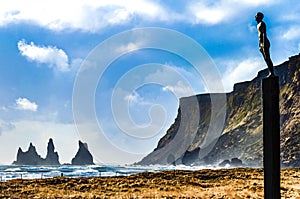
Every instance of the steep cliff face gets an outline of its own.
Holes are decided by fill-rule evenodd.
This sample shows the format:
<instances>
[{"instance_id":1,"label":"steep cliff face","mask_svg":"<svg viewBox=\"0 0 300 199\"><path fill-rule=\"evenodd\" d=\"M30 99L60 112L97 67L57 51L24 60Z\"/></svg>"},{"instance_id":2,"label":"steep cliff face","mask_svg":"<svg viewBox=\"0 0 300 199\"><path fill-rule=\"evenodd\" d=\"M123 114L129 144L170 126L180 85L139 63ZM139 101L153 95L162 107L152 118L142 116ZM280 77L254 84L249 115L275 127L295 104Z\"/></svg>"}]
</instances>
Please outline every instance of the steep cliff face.
<instances>
[{"instance_id":1,"label":"steep cliff face","mask_svg":"<svg viewBox=\"0 0 300 199\"><path fill-rule=\"evenodd\" d=\"M281 116L281 156L283 164L288 166L299 167L300 165L300 56L291 58L289 64L289 68L287 76L287 81L292 82L284 85L281 90L280 110Z\"/></svg>"},{"instance_id":2,"label":"steep cliff face","mask_svg":"<svg viewBox=\"0 0 300 199\"><path fill-rule=\"evenodd\" d=\"M238 158L242 160L245 164L253 166L262 166L263 152L262 117L261 80L268 75L268 70L263 70L251 81L235 84L234 89L231 93L226 93L226 115L225 120L221 134L212 141L210 145L205 144L207 137L214 131L209 131L216 118L211 117L212 104L210 100L211 95L217 96L221 99L222 94L202 94L196 96L198 102L191 101L195 96L180 99L179 111L174 123L169 129L166 134L159 142L157 148L137 164L166 164L170 163L197 164L217 164L227 159ZM281 117L280 121L281 133L281 157L283 166L300 166L300 111L299 107L300 103L299 81L300 77L300 55L291 57L287 62L275 67L275 73L279 76L280 82L280 111ZM175 138L184 140L188 138L190 142L187 147L185 143L186 150L182 150L178 153L176 147L180 147L180 142L176 142L178 146L172 144ZM189 120L182 121L183 113L188 114ZM195 126L195 118L200 122ZM162 153L163 149L166 150Z\"/></svg>"},{"instance_id":3,"label":"steep cliff face","mask_svg":"<svg viewBox=\"0 0 300 199\"><path fill-rule=\"evenodd\" d=\"M79 148L75 156L72 160L72 165L93 165L93 158L91 154L88 149L88 147L86 143L81 143L83 142L79 141Z\"/></svg>"}]
</instances>

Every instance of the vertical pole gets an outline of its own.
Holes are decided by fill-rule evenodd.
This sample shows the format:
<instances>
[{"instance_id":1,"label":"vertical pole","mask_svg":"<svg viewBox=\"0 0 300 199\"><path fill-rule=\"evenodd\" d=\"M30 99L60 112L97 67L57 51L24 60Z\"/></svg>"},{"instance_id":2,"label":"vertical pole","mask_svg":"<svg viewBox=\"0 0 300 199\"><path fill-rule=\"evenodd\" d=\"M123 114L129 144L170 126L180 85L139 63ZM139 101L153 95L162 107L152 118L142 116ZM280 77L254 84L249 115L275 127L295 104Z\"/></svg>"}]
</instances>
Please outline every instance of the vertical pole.
<instances>
[{"instance_id":1,"label":"vertical pole","mask_svg":"<svg viewBox=\"0 0 300 199\"><path fill-rule=\"evenodd\" d=\"M279 101L279 80L277 76L273 77L264 78L262 82L263 102L263 134L264 170L264 199L280 199L280 124Z\"/></svg>"}]
</instances>

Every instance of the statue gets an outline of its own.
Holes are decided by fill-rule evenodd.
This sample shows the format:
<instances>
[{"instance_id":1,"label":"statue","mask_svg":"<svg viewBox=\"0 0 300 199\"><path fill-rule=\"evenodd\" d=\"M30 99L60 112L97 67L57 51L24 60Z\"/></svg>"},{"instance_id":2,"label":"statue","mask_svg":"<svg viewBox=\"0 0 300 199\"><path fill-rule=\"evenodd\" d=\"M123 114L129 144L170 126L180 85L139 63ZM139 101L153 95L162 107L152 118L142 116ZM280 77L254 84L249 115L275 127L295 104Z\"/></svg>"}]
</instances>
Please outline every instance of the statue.
<instances>
[{"instance_id":1,"label":"statue","mask_svg":"<svg viewBox=\"0 0 300 199\"><path fill-rule=\"evenodd\" d=\"M262 54L267 65L270 73L270 76L275 76L274 71L273 63L270 57L270 50L269 52L270 47L270 43L267 37L266 30L266 25L262 20L264 17L263 13L259 12L258 12L255 17L255 18L257 22L257 26L259 42L259 49Z\"/></svg>"}]
</instances>

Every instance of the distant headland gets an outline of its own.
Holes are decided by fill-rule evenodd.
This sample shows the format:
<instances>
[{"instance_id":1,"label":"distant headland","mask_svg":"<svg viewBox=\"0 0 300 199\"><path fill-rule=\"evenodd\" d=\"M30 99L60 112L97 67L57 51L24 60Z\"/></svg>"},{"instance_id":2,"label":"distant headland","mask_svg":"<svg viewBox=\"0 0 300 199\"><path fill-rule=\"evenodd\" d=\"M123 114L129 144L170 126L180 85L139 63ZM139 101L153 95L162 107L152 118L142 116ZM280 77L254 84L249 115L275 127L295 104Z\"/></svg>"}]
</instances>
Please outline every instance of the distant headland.
<instances>
[{"instance_id":1,"label":"distant headland","mask_svg":"<svg viewBox=\"0 0 300 199\"><path fill-rule=\"evenodd\" d=\"M28 150L24 152L22 150L20 146L18 150L16 161L13 162L14 165L39 165L56 166L60 165L58 152L55 152L55 148L51 137L48 142L47 150L47 154L45 158L42 158L37 152L35 147L31 142L28 149ZM74 165L93 165L94 163L92 154L89 152L87 143L84 143L79 140L79 148L74 158L72 159L71 164Z\"/></svg>"}]
</instances>

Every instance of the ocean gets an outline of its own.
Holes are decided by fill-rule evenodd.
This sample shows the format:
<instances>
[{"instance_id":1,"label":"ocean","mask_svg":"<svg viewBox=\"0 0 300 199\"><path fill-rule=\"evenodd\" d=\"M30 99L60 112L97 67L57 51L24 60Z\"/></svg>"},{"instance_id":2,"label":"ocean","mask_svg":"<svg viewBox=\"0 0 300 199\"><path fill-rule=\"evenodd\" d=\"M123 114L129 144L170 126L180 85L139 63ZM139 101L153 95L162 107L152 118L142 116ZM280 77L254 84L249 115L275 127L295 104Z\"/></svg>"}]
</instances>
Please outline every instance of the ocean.
<instances>
[{"instance_id":1,"label":"ocean","mask_svg":"<svg viewBox=\"0 0 300 199\"><path fill-rule=\"evenodd\" d=\"M195 170L204 169L204 167L179 165L175 166L156 165L150 166L115 166L99 165L77 166L68 165L56 166L28 166L6 165L0 165L0 181L5 181L15 179L33 179L48 178L57 177L62 175L66 177L103 177L122 176L126 176L147 171L147 172L151 172L167 170Z\"/></svg>"}]
</instances>

